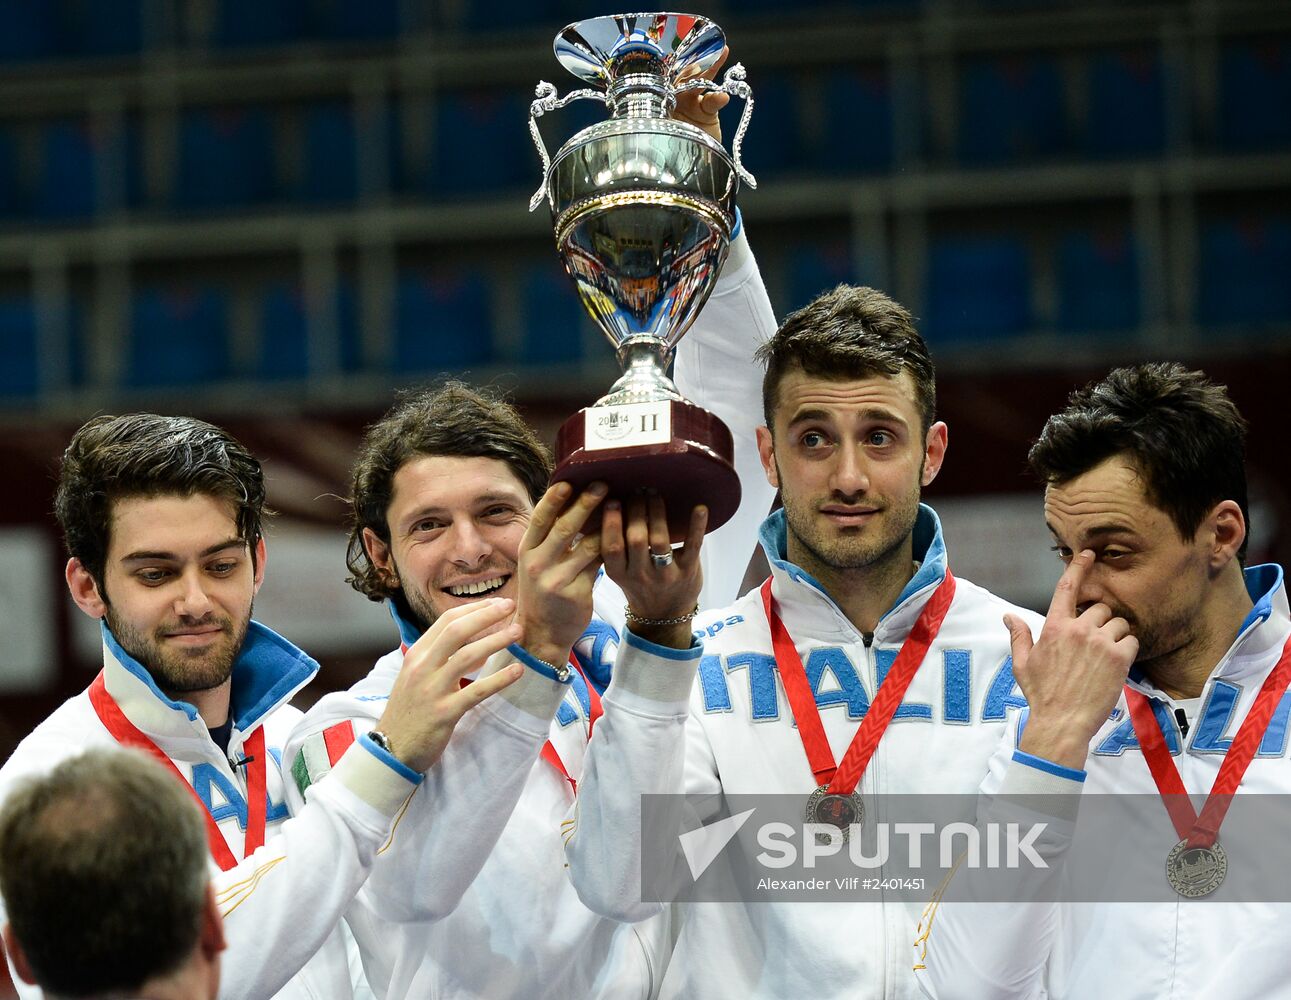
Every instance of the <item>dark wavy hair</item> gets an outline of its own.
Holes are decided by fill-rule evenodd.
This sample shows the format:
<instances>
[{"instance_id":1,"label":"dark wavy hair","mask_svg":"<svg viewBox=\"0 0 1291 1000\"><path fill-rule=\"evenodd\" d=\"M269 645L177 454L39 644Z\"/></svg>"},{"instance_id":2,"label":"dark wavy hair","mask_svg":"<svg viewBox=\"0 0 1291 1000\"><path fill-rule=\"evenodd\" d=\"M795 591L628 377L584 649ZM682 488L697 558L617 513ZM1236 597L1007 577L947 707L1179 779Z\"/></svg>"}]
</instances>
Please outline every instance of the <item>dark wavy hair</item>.
<instances>
[{"instance_id":1,"label":"dark wavy hair","mask_svg":"<svg viewBox=\"0 0 1291 1000\"><path fill-rule=\"evenodd\" d=\"M380 601L397 595L397 588L373 565L363 544L363 529L370 529L388 545L392 537L386 515L392 499L395 474L409 461L420 456L482 457L503 460L523 485L535 505L547 488L552 469L551 453L514 407L499 397L454 380L409 394L366 431L353 468L351 480L351 521L347 551L348 583L371 600Z\"/></svg>"},{"instance_id":2,"label":"dark wavy hair","mask_svg":"<svg viewBox=\"0 0 1291 1000\"><path fill-rule=\"evenodd\" d=\"M1115 455L1128 455L1142 475L1146 499L1170 517L1182 539L1191 539L1209 512L1222 500L1236 501L1249 527L1245 450L1247 424L1223 386L1213 383L1202 371L1191 371L1177 363L1150 363L1120 368L1072 393L1065 408L1049 418L1029 454L1030 467L1045 484L1064 484ZM1244 561L1247 546L1244 540L1238 558Z\"/></svg>"},{"instance_id":3,"label":"dark wavy hair","mask_svg":"<svg viewBox=\"0 0 1291 1000\"><path fill-rule=\"evenodd\" d=\"M117 416L102 415L89 420L76 432L62 457L54 509L70 555L78 559L95 579L103 593L105 563L109 545L112 503L125 498L205 494L228 502L234 507L238 536L248 543L253 561L266 514L263 470L259 460L225 430L195 418L138 413Z\"/></svg>"},{"instance_id":4,"label":"dark wavy hair","mask_svg":"<svg viewBox=\"0 0 1291 1000\"><path fill-rule=\"evenodd\" d=\"M796 369L812 377L835 380L898 376L904 370L913 380L924 434L935 420L936 396L935 370L925 342L917 330L908 310L881 292L867 287L840 285L787 316L773 337L759 348L755 357L767 367L762 386L765 424L774 431L774 415L783 378Z\"/></svg>"}]
</instances>

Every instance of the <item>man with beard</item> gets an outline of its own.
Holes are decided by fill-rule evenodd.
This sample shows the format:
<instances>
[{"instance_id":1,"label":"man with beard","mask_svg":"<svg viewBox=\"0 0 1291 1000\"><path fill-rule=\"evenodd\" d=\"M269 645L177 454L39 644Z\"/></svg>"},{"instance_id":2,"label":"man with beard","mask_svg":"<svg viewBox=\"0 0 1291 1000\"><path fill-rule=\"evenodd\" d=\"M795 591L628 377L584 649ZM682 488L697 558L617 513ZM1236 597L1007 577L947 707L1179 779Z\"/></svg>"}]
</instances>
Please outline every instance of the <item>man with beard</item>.
<instances>
[{"instance_id":1,"label":"man with beard","mask_svg":"<svg viewBox=\"0 0 1291 1000\"><path fill-rule=\"evenodd\" d=\"M86 691L70 699L26 737L0 772L0 799L24 776L44 773L85 748L120 744L139 748L162 762L202 806L229 948L222 996L344 997L351 988L344 947L332 933L383 843L390 839L397 814L441 752L456 722L468 708L511 683L513 697L536 682L511 663L463 692L458 680L518 636L506 631L470 642L471 637L511 616L511 602L493 602L444 616L408 656L408 665L372 733L350 749L295 819L287 821L280 750L299 714L287 701L317 673L317 662L251 618L253 598L264 578L266 549L261 530L265 493L261 464L223 430L191 418L136 414L94 418L78 430L63 456L55 507L70 553L65 579L79 609L102 622L103 668ZM317 952L306 973L288 983Z\"/></svg>"},{"instance_id":2,"label":"man with beard","mask_svg":"<svg viewBox=\"0 0 1291 1000\"><path fill-rule=\"evenodd\" d=\"M1027 873L1014 903L970 902L1000 874L956 872L940 906L929 906L915 946L915 964L928 997L982 999L1217 996L1242 1000L1287 997L1288 894L1283 812L1249 812L1259 799L1283 804L1290 789L1286 756L1291 668L1291 619L1282 568L1273 564L1244 568L1248 518L1244 421L1224 388L1176 363L1157 363L1119 369L1071 395L1066 408L1049 419L1029 455L1032 468L1045 484L1044 514L1059 556L1067 565L1037 641L1011 621L1017 678L1029 706L1008 728L982 792L1029 792L1042 798L1012 799L1002 806L1042 809L1047 830L1037 843L1050 868ZM1064 903L1079 877L1067 865L1114 886L1141 885L1128 902ZM1114 806L1125 845L1090 855L1078 819L1096 823Z\"/></svg>"},{"instance_id":3,"label":"man with beard","mask_svg":"<svg viewBox=\"0 0 1291 1000\"><path fill-rule=\"evenodd\" d=\"M760 541L773 569L770 580L732 606L695 621L704 645L702 661L679 662L660 672L631 661L616 668L588 756L566 845L572 878L581 898L595 911L629 922L651 917L662 905L643 900L642 855L677 847L676 830L666 831L669 844L642 844L642 795L689 793L688 802L718 802L726 794L798 795L811 821L852 829L863 796L974 792L1000 735L1014 686L1003 614L1034 618L950 573L938 518L919 496L939 471L947 450L947 427L935 417L935 370L908 311L874 289L840 286L788 317L758 355L767 364L762 393L766 424L756 432L766 478L780 489L784 506L763 523ZM687 903L661 994L666 997L910 998L919 994L905 955L918 911L899 901L842 901L841 894L824 905L803 902Z\"/></svg>"},{"instance_id":4,"label":"man with beard","mask_svg":"<svg viewBox=\"0 0 1291 1000\"><path fill-rule=\"evenodd\" d=\"M699 544L706 527L702 510L692 517L689 541L675 555L665 540L649 547L646 505L606 510L607 525L628 523L637 577L620 588L600 573L600 536L581 537L580 531L605 494L595 487L574 498L566 485L549 488L551 454L513 407L458 382L408 396L366 433L352 475L351 584L370 599L388 601L402 643L352 689L321 699L294 733L287 750L303 790L328 770L328 745L341 745L370 725L404 662L404 651L438 617L492 596L514 597L525 640L513 653L531 668L559 678L562 695L529 702L530 717L517 717L510 742L477 731L467 717L399 825L416 836L382 855L347 918L361 949L368 981L378 996L503 1000L645 998L656 989L667 944L664 921L631 927L597 916L578 900L565 874L562 820L570 806L611 667L631 657L665 670L672 660L699 656L688 629L701 587ZM775 328L771 307L745 237L737 230L717 286L676 352L676 383L682 394L717 414L732 430L743 493L738 513L704 543L703 601L733 600L752 554L754 528L771 504L772 491L758 475L750 400L756 385L753 351ZM677 113L718 136L717 113L726 96L691 94L679 97ZM451 849L441 839L450 830L469 850ZM636 619L637 636L624 630L626 603Z\"/></svg>"}]
</instances>

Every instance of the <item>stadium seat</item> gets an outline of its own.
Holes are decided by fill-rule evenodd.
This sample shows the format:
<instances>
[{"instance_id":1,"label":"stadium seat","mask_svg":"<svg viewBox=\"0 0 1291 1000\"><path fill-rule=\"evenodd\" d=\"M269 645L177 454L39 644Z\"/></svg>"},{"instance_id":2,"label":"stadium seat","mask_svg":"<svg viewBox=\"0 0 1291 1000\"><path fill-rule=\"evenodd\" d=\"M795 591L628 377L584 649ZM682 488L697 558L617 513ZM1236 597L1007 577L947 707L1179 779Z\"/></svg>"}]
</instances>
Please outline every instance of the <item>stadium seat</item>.
<instances>
[{"instance_id":1,"label":"stadium seat","mask_svg":"<svg viewBox=\"0 0 1291 1000\"><path fill-rule=\"evenodd\" d=\"M60 47L65 54L80 57L105 57L138 55L145 46L144 7L145 0L36 0L35 5L49 5L58 7L61 33Z\"/></svg>"},{"instance_id":2,"label":"stadium seat","mask_svg":"<svg viewBox=\"0 0 1291 1000\"><path fill-rule=\"evenodd\" d=\"M982 165L1050 157L1069 151L1062 79L1056 59L1050 54L974 57L965 61L960 78L958 141L959 156L966 165Z\"/></svg>"},{"instance_id":3,"label":"stadium seat","mask_svg":"<svg viewBox=\"0 0 1291 1000\"><path fill-rule=\"evenodd\" d=\"M57 28L56 11L53 4L47 0L0 0L0 24L4 24L4 31L0 33L0 62L13 63L40 60L54 55L57 50Z\"/></svg>"},{"instance_id":4,"label":"stadium seat","mask_svg":"<svg viewBox=\"0 0 1291 1000\"><path fill-rule=\"evenodd\" d=\"M324 40L342 42L390 40L399 36L402 27L401 0L309 0L309 17L311 33Z\"/></svg>"},{"instance_id":5,"label":"stadium seat","mask_svg":"<svg viewBox=\"0 0 1291 1000\"><path fill-rule=\"evenodd\" d=\"M100 203L97 162L109 137L94 136L91 124L83 119L64 119L46 123L43 127L43 161L36 201L36 213L40 218L59 221L87 219L95 214Z\"/></svg>"},{"instance_id":6,"label":"stadium seat","mask_svg":"<svg viewBox=\"0 0 1291 1000\"><path fill-rule=\"evenodd\" d=\"M260 311L260 350L256 373L260 377L271 380L288 379L302 379L318 371L318 365L311 362L309 346L309 328L302 287L298 282L284 281L271 284L264 290ZM341 371L356 371L360 365L360 350L354 289L349 283L343 282L337 286L336 316L340 340L339 361Z\"/></svg>"},{"instance_id":7,"label":"stadium seat","mask_svg":"<svg viewBox=\"0 0 1291 1000\"><path fill-rule=\"evenodd\" d=\"M926 321L924 331L930 342L1015 335L1025 332L1031 326L1030 269L1027 249L1021 238L1009 236L958 236L933 239L929 252L928 277L924 296Z\"/></svg>"},{"instance_id":8,"label":"stadium seat","mask_svg":"<svg viewBox=\"0 0 1291 1000\"><path fill-rule=\"evenodd\" d=\"M314 203L352 202L358 197L358 139L352 107L346 100L314 104L303 110L302 159L299 186L295 194L298 199Z\"/></svg>"},{"instance_id":9,"label":"stadium seat","mask_svg":"<svg viewBox=\"0 0 1291 1000\"><path fill-rule=\"evenodd\" d=\"M530 140L527 128L529 97L517 88L503 90L446 91L442 94L435 110L432 163L427 192L433 198L439 199L453 193L478 194L536 187L541 177L539 160Z\"/></svg>"},{"instance_id":10,"label":"stadium seat","mask_svg":"<svg viewBox=\"0 0 1291 1000\"><path fill-rule=\"evenodd\" d=\"M29 209L29 200L22 187L18 138L12 128L0 126L0 219L11 219L24 216Z\"/></svg>"},{"instance_id":11,"label":"stadium seat","mask_svg":"<svg viewBox=\"0 0 1291 1000\"><path fill-rule=\"evenodd\" d=\"M1100 157L1140 156L1161 153L1165 144L1165 111L1163 69L1159 55L1152 50L1137 49L1095 53L1089 62L1089 107L1085 146L1088 153Z\"/></svg>"},{"instance_id":12,"label":"stadium seat","mask_svg":"<svg viewBox=\"0 0 1291 1000\"><path fill-rule=\"evenodd\" d=\"M890 80L884 67L879 64L853 68L839 68L829 72L824 81L824 141L814 144L810 152L812 165L821 170L846 173L866 173L889 170L893 161L893 98ZM755 106L755 118L760 108Z\"/></svg>"},{"instance_id":13,"label":"stadium seat","mask_svg":"<svg viewBox=\"0 0 1291 1000\"><path fill-rule=\"evenodd\" d=\"M6 296L0 299L0 351L5 359L0 368L0 399L8 400L28 398L36 394L40 385L37 328L35 312L32 302L26 297Z\"/></svg>"},{"instance_id":14,"label":"stadium seat","mask_svg":"<svg viewBox=\"0 0 1291 1000\"><path fill-rule=\"evenodd\" d=\"M446 371L489 362L493 358L492 335L493 324L487 279L477 272L449 267L406 269L397 282L394 362L397 374L413 371Z\"/></svg>"},{"instance_id":15,"label":"stadium seat","mask_svg":"<svg viewBox=\"0 0 1291 1000\"><path fill-rule=\"evenodd\" d=\"M1218 137L1222 147L1238 150L1286 147L1291 141L1291 38L1274 36L1255 41L1247 40L1227 43L1222 51L1220 71Z\"/></svg>"},{"instance_id":16,"label":"stadium seat","mask_svg":"<svg viewBox=\"0 0 1291 1000\"><path fill-rule=\"evenodd\" d=\"M1130 233L1125 228L1099 231L1082 230L1068 233L1061 238L1057 250L1057 281L1058 295L1056 325L1061 331L1077 333L1129 330L1137 327L1140 321L1140 304L1137 249Z\"/></svg>"},{"instance_id":17,"label":"stadium seat","mask_svg":"<svg viewBox=\"0 0 1291 1000\"><path fill-rule=\"evenodd\" d=\"M847 241L840 239L826 242L798 243L789 248L787 259L787 283L788 305L790 310L801 308L820 294L831 289L839 283L849 283L855 281L853 263Z\"/></svg>"},{"instance_id":18,"label":"stadium seat","mask_svg":"<svg viewBox=\"0 0 1291 1000\"><path fill-rule=\"evenodd\" d=\"M573 282L553 255L551 261L530 265L522 277L523 333L520 361L526 364L540 365L577 363L583 357L584 331L593 323L582 305Z\"/></svg>"},{"instance_id":19,"label":"stadium seat","mask_svg":"<svg viewBox=\"0 0 1291 1000\"><path fill-rule=\"evenodd\" d=\"M240 208L269 201L274 195L276 186L273 134L269 113L264 107L189 108L181 115L178 172L175 194L176 206L185 209Z\"/></svg>"},{"instance_id":20,"label":"stadium seat","mask_svg":"<svg viewBox=\"0 0 1291 1000\"><path fill-rule=\"evenodd\" d=\"M214 45L221 48L234 48L277 45L292 42L303 37L306 31L306 0L220 0L212 41Z\"/></svg>"},{"instance_id":21,"label":"stadium seat","mask_svg":"<svg viewBox=\"0 0 1291 1000\"><path fill-rule=\"evenodd\" d=\"M228 294L224 289L202 285L141 286L136 292L132 308L130 348L124 382L127 386L137 388L177 387L207 383L228 377L230 373L228 334Z\"/></svg>"},{"instance_id":22,"label":"stadium seat","mask_svg":"<svg viewBox=\"0 0 1291 1000\"><path fill-rule=\"evenodd\" d=\"M1291 216L1252 216L1211 221L1202 226L1198 267L1198 319L1204 326L1213 327L1291 323Z\"/></svg>"}]
</instances>

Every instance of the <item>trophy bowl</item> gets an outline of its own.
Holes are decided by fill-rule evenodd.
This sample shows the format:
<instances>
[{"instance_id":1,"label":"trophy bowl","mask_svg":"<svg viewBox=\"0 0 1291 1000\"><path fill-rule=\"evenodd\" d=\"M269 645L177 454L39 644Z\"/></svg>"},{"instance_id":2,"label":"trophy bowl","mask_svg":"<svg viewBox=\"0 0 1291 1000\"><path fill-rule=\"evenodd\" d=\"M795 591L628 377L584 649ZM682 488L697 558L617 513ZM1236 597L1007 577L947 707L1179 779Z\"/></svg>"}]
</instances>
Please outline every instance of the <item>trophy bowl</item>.
<instances>
[{"instance_id":1,"label":"trophy bowl","mask_svg":"<svg viewBox=\"0 0 1291 1000\"><path fill-rule=\"evenodd\" d=\"M721 87L698 75L711 67L725 47L721 29L704 17L661 12L600 17L570 25L556 37L555 52L560 63L592 87L558 98L551 84L539 83L529 128L543 162L544 182L530 203L531 210L546 200L551 211L557 250L585 308L613 346L624 373L605 396L567 421L557 434L555 481L569 481L577 490L596 480L607 482L612 497L624 500L651 491L664 497L673 540L683 539L694 505L708 505L710 529L726 522L737 509L741 490L734 470L732 435L718 417L684 399L666 374L678 343L708 299L726 257L735 224L735 198L740 179L756 184L741 164L739 150L752 104L742 66L731 67ZM745 110L731 153L703 130L668 116L679 94L693 90L720 90L745 98ZM550 158L535 123L540 116L579 98L605 102L612 116L578 132Z\"/></svg>"}]
</instances>

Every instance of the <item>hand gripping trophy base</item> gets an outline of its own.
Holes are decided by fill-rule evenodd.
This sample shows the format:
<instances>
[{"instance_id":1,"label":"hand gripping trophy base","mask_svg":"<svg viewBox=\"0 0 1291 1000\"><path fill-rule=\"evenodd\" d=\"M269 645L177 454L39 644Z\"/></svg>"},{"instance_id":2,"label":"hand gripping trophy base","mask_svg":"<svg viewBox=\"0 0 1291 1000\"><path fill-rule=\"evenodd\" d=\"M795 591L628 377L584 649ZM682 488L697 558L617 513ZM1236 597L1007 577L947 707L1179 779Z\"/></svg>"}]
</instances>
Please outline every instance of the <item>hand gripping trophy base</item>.
<instances>
[{"instance_id":1,"label":"hand gripping trophy base","mask_svg":"<svg viewBox=\"0 0 1291 1000\"><path fill-rule=\"evenodd\" d=\"M655 492L665 501L671 540L684 541L693 508L701 503L709 507L708 532L732 518L741 499L740 483L733 464L733 439L730 431L716 415L692 403L675 399L647 405L667 411L663 432L655 434L651 443L630 443L632 436L641 436L641 414L634 411L622 424L629 431L611 430L611 435L623 434L625 445L606 447L606 435L595 428L598 423L618 424L615 411L625 415L632 408L596 407L582 409L562 425L556 439L557 466L551 481L571 483L576 494L595 480L607 483L610 497L625 503L634 496ZM599 508L584 530L587 534L599 530L600 512ZM592 423L589 443L589 419Z\"/></svg>"}]
</instances>

